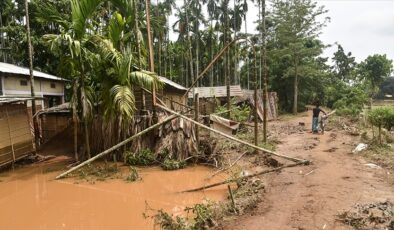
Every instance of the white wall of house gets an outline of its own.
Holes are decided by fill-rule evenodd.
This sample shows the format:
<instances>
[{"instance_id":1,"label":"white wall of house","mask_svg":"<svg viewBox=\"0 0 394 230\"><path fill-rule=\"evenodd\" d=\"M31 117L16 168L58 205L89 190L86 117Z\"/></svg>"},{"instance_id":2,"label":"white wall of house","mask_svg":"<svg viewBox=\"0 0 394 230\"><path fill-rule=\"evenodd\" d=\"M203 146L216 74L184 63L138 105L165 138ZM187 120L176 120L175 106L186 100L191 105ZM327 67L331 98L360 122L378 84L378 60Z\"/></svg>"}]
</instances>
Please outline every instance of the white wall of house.
<instances>
[{"instance_id":1,"label":"white wall of house","mask_svg":"<svg viewBox=\"0 0 394 230\"><path fill-rule=\"evenodd\" d=\"M4 74L1 78L1 83L3 96L31 96L30 82L28 77L20 76L4 76ZM37 97L54 96L60 97L61 99L60 103L64 103L64 95L65 91L64 82L62 81L53 80L41 78L35 78L35 93ZM44 102L41 103L44 109ZM31 102L27 105L31 107Z\"/></svg>"}]
</instances>

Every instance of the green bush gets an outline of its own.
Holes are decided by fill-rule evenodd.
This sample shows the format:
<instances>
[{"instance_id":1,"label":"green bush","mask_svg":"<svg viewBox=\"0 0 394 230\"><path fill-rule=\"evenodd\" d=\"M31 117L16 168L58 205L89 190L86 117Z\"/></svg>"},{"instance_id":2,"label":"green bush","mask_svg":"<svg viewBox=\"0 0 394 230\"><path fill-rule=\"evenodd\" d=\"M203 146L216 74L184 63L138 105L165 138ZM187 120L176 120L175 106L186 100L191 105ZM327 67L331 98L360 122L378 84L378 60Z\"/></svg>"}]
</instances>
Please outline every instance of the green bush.
<instances>
[{"instance_id":1,"label":"green bush","mask_svg":"<svg viewBox=\"0 0 394 230\"><path fill-rule=\"evenodd\" d=\"M149 149L144 149L142 150L136 154L129 152L128 151L125 155L126 163L130 165L137 165L146 166L154 164L156 159L154 153Z\"/></svg>"},{"instance_id":2,"label":"green bush","mask_svg":"<svg viewBox=\"0 0 394 230\"><path fill-rule=\"evenodd\" d=\"M394 126L394 108L390 107L382 107L371 110L368 114L368 119L371 124L377 127L383 127L389 130Z\"/></svg>"},{"instance_id":3,"label":"green bush","mask_svg":"<svg viewBox=\"0 0 394 230\"><path fill-rule=\"evenodd\" d=\"M240 106L236 105L235 100L236 99L232 99L231 104L230 119L234 121L240 122L244 122L248 120L249 116L251 111L250 106L246 105ZM223 106L218 106L215 111L215 114L217 114L223 117L228 118L226 117L227 113L227 106L225 105Z\"/></svg>"},{"instance_id":4,"label":"green bush","mask_svg":"<svg viewBox=\"0 0 394 230\"><path fill-rule=\"evenodd\" d=\"M140 178L139 174L136 168L134 167L130 167L130 173L126 179L127 180L125 181L132 182L139 180Z\"/></svg>"},{"instance_id":5,"label":"green bush","mask_svg":"<svg viewBox=\"0 0 394 230\"><path fill-rule=\"evenodd\" d=\"M366 94L362 89L358 88L354 88L343 94L342 98L336 101L333 106L337 111L338 114L341 115L357 116L361 113L364 106L364 104L368 102L368 98Z\"/></svg>"},{"instance_id":6,"label":"green bush","mask_svg":"<svg viewBox=\"0 0 394 230\"><path fill-rule=\"evenodd\" d=\"M161 165L164 170L176 170L180 169L185 168L187 164L186 161L182 160L177 160L166 158Z\"/></svg>"},{"instance_id":7,"label":"green bush","mask_svg":"<svg viewBox=\"0 0 394 230\"><path fill-rule=\"evenodd\" d=\"M367 118L368 116L368 121L374 126L379 128L379 141L380 145L382 143L381 134L381 128L385 128L389 131L394 125L394 108L390 107L381 107L372 110L368 113Z\"/></svg>"}]
</instances>

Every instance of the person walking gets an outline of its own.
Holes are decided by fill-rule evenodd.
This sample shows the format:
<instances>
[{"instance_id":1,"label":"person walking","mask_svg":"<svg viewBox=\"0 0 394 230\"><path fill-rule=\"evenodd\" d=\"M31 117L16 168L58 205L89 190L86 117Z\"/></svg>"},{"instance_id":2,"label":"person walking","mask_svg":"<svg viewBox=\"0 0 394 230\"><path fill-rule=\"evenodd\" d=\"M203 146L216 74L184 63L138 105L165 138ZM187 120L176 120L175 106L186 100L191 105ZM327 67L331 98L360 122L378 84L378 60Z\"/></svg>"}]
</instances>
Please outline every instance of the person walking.
<instances>
[{"instance_id":1,"label":"person walking","mask_svg":"<svg viewBox=\"0 0 394 230\"><path fill-rule=\"evenodd\" d=\"M320 110L320 105L318 101L316 104L316 107L314 108L313 109L312 127L312 132L314 133L318 133L319 121L319 116L320 112L324 113L325 116L326 114L326 112L321 109Z\"/></svg>"}]
</instances>

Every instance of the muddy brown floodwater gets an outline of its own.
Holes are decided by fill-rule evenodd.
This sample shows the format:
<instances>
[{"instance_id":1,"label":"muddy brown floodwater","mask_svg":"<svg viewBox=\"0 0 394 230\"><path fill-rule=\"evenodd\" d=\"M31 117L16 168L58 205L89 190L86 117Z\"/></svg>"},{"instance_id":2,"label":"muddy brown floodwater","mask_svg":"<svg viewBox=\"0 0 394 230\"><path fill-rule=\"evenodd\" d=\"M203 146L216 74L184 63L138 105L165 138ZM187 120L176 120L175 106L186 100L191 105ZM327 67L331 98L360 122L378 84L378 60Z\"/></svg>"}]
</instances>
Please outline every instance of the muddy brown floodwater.
<instances>
[{"instance_id":1,"label":"muddy brown floodwater","mask_svg":"<svg viewBox=\"0 0 394 230\"><path fill-rule=\"evenodd\" d=\"M97 182L93 184L86 182L75 183L75 179L53 180L58 172L44 173L43 166L34 165L7 172L0 173L0 229L11 229L15 230L36 229L44 230L63 229L83 229L87 230L112 229L153 229L154 224L152 219L144 219L143 214L146 210L146 203L153 209L162 209L175 215L185 215L183 210L187 207L201 202L205 199L216 201L224 200L226 196L226 187L220 187L203 192L191 193L176 193L185 189L198 187L206 183L205 178L213 172L207 167L198 166L176 171L164 171L159 168L148 168L139 170L142 181L130 183L120 179L116 179ZM224 176L214 179L218 181L222 180Z\"/></svg>"}]
</instances>

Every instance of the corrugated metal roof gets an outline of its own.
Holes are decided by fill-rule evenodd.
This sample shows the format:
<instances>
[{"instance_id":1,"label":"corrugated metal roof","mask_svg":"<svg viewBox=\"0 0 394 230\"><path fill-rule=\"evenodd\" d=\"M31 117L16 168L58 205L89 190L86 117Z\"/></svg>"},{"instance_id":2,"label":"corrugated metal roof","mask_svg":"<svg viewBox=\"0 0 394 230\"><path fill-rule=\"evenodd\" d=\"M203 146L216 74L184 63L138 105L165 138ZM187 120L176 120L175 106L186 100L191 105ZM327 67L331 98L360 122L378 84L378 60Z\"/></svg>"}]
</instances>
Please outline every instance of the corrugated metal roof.
<instances>
[{"instance_id":1,"label":"corrugated metal roof","mask_svg":"<svg viewBox=\"0 0 394 230\"><path fill-rule=\"evenodd\" d=\"M172 81L167 78L159 76L159 79L164 83L179 90L186 91L187 89L181 85Z\"/></svg>"},{"instance_id":2,"label":"corrugated metal roof","mask_svg":"<svg viewBox=\"0 0 394 230\"><path fill-rule=\"evenodd\" d=\"M0 62L0 72L14 74L29 76L30 76L29 69L24 67L20 67L15 65L2 62ZM64 81L66 81L67 80L53 75L48 74L38 71L34 70L33 73L35 77L53 80Z\"/></svg>"},{"instance_id":3,"label":"corrugated metal roof","mask_svg":"<svg viewBox=\"0 0 394 230\"><path fill-rule=\"evenodd\" d=\"M0 97L0 105L3 104L7 104L21 102L30 101L28 100L33 100L33 98L31 97ZM42 100L42 98L36 98L36 100Z\"/></svg>"},{"instance_id":4,"label":"corrugated metal roof","mask_svg":"<svg viewBox=\"0 0 394 230\"><path fill-rule=\"evenodd\" d=\"M216 87L203 87L195 88L195 93L199 93L199 98L212 98L216 97L217 98L226 97L227 93L226 86L220 86ZM230 88L230 96L233 97L242 97L243 93L240 85L231 85ZM189 94L189 98L193 98L193 90L191 90Z\"/></svg>"}]
</instances>

